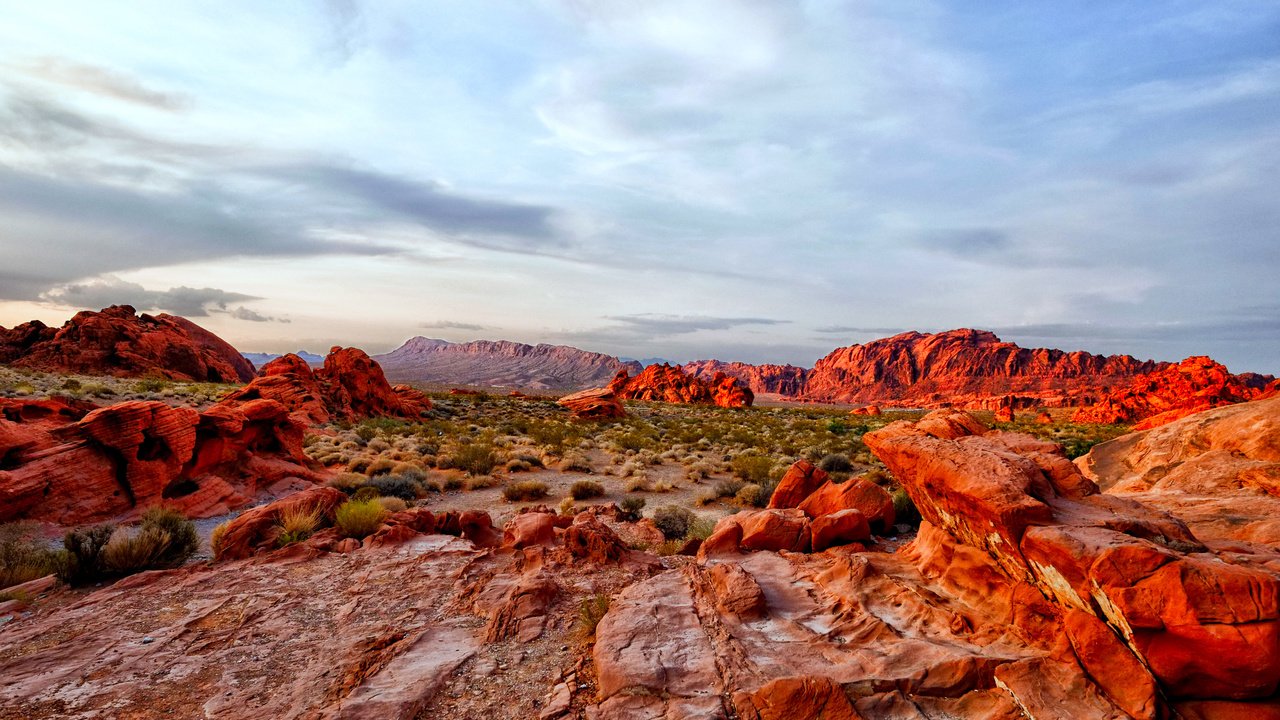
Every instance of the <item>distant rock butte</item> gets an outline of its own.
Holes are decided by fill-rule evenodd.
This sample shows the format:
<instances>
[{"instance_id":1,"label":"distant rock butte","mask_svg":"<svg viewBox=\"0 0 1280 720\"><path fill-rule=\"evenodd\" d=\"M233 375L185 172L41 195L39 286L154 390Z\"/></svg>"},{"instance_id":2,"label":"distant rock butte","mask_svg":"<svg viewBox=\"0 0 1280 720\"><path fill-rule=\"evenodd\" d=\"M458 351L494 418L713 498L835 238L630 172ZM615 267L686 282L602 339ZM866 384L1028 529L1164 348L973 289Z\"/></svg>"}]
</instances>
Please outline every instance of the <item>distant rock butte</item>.
<instances>
[{"instance_id":1,"label":"distant rock butte","mask_svg":"<svg viewBox=\"0 0 1280 720\"><path fill-rule=\"evenodd\" d=\"M718 372L738 380L756 394L766 393L793 396L802 394L809 371L803 368L791 365L764 364L756 365L739 362L724 362L717 360L701 360L688 363L682 366L683 371L706 381L711 381Z\"/></svg>"},{"instance_id":2,"label":"distant rock butte","mask_svg":"<svg viewBox=\"0 0 1280 720\"><path fill-rule=\"evenodd\" d=\"M802 397L815 401L893 404L921 407L960 407L997 409L1006 395L1015 395L1023 407L1035 405L1085 405L1096 401L1109 388L1128 383L1134 376L1161 369L1168 364L1138 360L1128 355L1100 356L1081 351L1069 352L1047 349L1027 349L1001 340L989 331L962 329L933 334L909 332L863 344L839 348L818 361L808 375Z\"/></svg>"},{"instance_id":3,"label":"distant rock butte","mask_svg":"<svg viewBox=\"0 0 1280 720\"><path fill-rule=\"evenodd\" d=\"M1248 401L1267 394L1269 377L1254 375L1233 375L1223 366L1207 357L1193 355L1179 363L1135 378L1128 386L1115 390L1093 405L1076 411L1072 421L1084 423L1134 423L1137 430L1153 428L1211 408Z\"/></svg>"},{"instance_id":4,"label":"distant rock butte","mask_svg":"<svg viewBox=\"0 0 1280 720\"><path fill-rule=\"evenodd\" d=\"M507 341L479 341L456 343L422 337L414 337L392 352L375 356L389 378L396 382L426 382L453 385L492 386L547 390L569 391L603 386L621 369L638 373L642 368L638 362L625 363L616 357L567 346L545 344L531 345Z\"/></svg>"},{"instance_id":5,"label":"distant rock butte","mask_svg":"<svg viewBox=\"0 0 1280 720\"><path fill-rule=\"evenodd\" d=\"M221 515L263 496L275 497L309 487L325 477L301 449L306 428L317 423L374 416L416 417L431 406L426 397L408 387L390 387L377 365L364 352L353 348L333 348L322 369L313 372L299 357L288 355L265 366L262 375L203 412L153 401L132 401L101 408L85 403L57 400L0 400L0 522L27 517L70 525L135 514L155 504L173 507L194 518Z\"/></svg>"},{"instance_id":6,"label":"distant rock butte","mask_svg":"<svg viewBox=\"0 0 1280 720\"><path fill-rule=\"evenodd\" d=\"M273 360L283 356L278 353L252 352L245 352L241 354L257 367L261 367ZM298 356L312 366L320 366L323 362L324 356L303 350L300 350L290 354Z\"/></svg>"},{"instance_id":7,"label":"distant rock butte","mask_svg":"<svg viewBox=\"0 0 1280 720\"><path fill-rule=\"evenodd\" d=\"M704 380L685 373L678 367L665 364L648 366L636 377L630 377L626 370L620 370L607 387L619 398L677 403L700 403L713 404L723 407L749 407L754 401L754 393L734 378L718 373L709 380Z\"/></svg>"},{"instance_id":8,"label":"distant rock butte","mask_svg":"<svg viewBox=\"0 0 1280 720\"><path fill-rule=\"evenodd\" d=\"M36 321L28 322L11 329L0 328L0 363L43 371L129 377L155 376L178 380L231 383L250 381L254 375L254 365L219 337L184 318L166 314L138 316L133 306L116 305L97 312L85 311L78 313L57 330Z\"/></svg>"}]
</instances>

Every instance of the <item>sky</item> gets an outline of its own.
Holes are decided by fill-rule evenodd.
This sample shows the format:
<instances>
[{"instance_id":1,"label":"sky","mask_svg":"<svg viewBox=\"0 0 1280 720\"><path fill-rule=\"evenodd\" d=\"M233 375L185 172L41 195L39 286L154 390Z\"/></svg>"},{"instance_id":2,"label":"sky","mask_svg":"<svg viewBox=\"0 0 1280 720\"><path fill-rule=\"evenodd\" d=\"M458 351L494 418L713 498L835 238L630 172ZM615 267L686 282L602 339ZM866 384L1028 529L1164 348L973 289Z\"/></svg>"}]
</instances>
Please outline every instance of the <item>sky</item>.
<instances>
[{"instance_id":1,"label":"sky","mask_svg":"<svg viewBox=\"0 0 1280 720\"><path fill-rule=\"evenodd\" d=\"M58 325L76 311L117 303L185 315L247 351L325 350L334 343L385 352L412 336L550 342L631 357L811 363L834 348L908 330L987 329L1022 345L1170 360L1207 353L1237 372L1280 372L1280 1L1046 2L606 0L354 0L194 3L0 0L0 322L6 327L34 318Z\"/></svg>"}]
</instances>

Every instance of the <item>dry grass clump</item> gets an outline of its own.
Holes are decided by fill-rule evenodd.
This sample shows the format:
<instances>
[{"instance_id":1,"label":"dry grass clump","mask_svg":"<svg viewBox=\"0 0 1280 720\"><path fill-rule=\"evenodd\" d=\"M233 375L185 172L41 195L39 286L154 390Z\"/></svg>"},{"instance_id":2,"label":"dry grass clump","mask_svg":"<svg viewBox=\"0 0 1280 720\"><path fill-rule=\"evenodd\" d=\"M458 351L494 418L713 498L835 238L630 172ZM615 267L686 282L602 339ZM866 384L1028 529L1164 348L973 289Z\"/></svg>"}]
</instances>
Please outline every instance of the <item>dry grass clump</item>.
<instances>
[{"instance_id":1,"label":"dry grass clump","mask_svg":"<svg viewBox=\"0 0 1280 720\"><path fill-rule=\"evenodd\" d=\"M386 512L390 514L405 511L408 507L407 503L403 500L397 497L384 497L377 498L377 501Z\"/></svg>"},{"instance_id":2,"label":"dry grass clump","mask_svg":"<svg viewBox=\"0 0 1280 720\"><path fill-rule=\"evenodd\" d=\"M62 577L71 584L83 584L126 575L144 570L177 567L187 560L198 548L199 541L193 523L175 511L161 508L152 508L143 514L142 521L135 532L108 524L69 531L64 538L66 553L66 564L62 570Z\"/></svg>"},{"instance_id":3,"label":"dry grass clump","mask_svg":"<svg viewBox=\"0 0 1280 720\"><path fill-rule=\"evenodd\" d=\"M321 522L321 514L318 507L297 505L286 508L278 514L276 521L279 531L277 537L277 545L281 547L308 539L316 530Z\"/></svg>"},{"instance_id":4,"label":"dry grass clump","mask_svg":"<svg viewBox=\"0 0 1280 720\"><path fill-rule=\"evenodd\" d=\"M684 538L697 518L695 514L686 508L675 505L667 505L655 511L652 519L654 523L663 534L666 539L671 540Z\"/></svg>"},{"instance_id":5,"label":"dry grass clump","mask_svg":"<svg viewBox=\"0 0 1280 720\"><path fill-rule=\"evenodd\" d=\"M478 441L462 443L446 456L437 457L437 466L444 468L456 468L473 475L488 475L499 462L492 442Z\"/></svg>"},{"instance_id":6,"label":"dry grass clump","mask_svg":"<svg viewBox=\"0 0 1280 720\"><path fill-rule=\"evenodd\" d=\"M375 498L367 500L350 500L340 505L335 514L335 525L345 536L360 539L372 534L379 529L387 513L376 497Z\"/></svg>"},{"instance_id":7,"label":"dry grass clump","mask_svg":"<svg viewBox=\"0 0 1280 720\"><path fill-rule=\"evenodd\" d=\"M579 636L584 642L590 641L594 638L597 626L610 608L610 597L603 593L598 593L593 596L585 599L580 603L578 620L576 629Z\"/></svg>"},{"instance_id":8,"label":"dry grass clump","mask_svg":"<svg viewBox=\"0 0 1280 720\"><path fill-rule=\"evenodd\" d=\"M368 465L365 472L371 477L381 475L390 474L398 463L390 458L380 457L372 460Z\"/></svg>"},{"instance_id":9,"label":"dry grass clump","mask_svg":"<svg viewBox=\"0 0 1280 720\"><path fill-rule=\"evenodd\" d=\"M532 501L542 499L547 495L548 489L546 484L539 481L527 480L508 484L503 489L502 493L504 498L510 502Z\"/></svg>"},{"instance_id":10,"label":"dry grass clump","mask_svg":"<svg viewBox=\"0 0 1280 720\"><path fill-rule=\"evenodd\" d=\"M643 516L643 509L646 504L645 498L639 497L629 497L622 500L620 507L620 512L619 519L626 521L639 521Z\"/></svg>"},{"instance_id":11,"label":"dry grass clump","mask_svg":"<svg viewBox=\"0 0 1280 720\"><path fill-rule=\"evenodd\" d=\"M51 574L58 573L66 563L64 554L57 551L49 550L38 536L37 527L32 523L9 523L0 525L0 589L24 583Z\"/></svg>"},{"instance_id":12,"label":"dry grass clump","mask_svg":"<svg viewBox=\"0 0 1280 720\"><path fill-rule=\"evenodd\" d=\"M570 495L572 499L580 501L600 497L605 494L605 487L599 482L588 480L581 480L574 483L570 489Z\"/></svg>"},{"instance_id":13,"label":"dry grass clump","mask_svg":"<svg viewBox=\"0 0 1280 720\"><path fill-rule=\"evenodd\" d=\"M212 554L215 560L221 559L225 535L231 523L231 519L216 526L213 530L210 537L210 546Z\"/></svg>"},{"instance_id":14,"label":"dry grass clump","mask_svg":"<svg viewBox=\"0 0 1280 720\"><path fill-rule=\"evenodd\" d=\"M465 484L465 489L469 491L488 489L495 487L499 484L499 480L491 475L484 475L469 478Z\"/></svg>"},{"instance_id":15,"label":"dry grass clump","mask_svg":"<svg viewBox=\"0 0 1280 720\"><path fill-rule=\"evenodd\" d=\"M563 472L580 472L589 473L593 472L590 462L583 453L571 451L565 454L559 465L559 470Z\"/></svg>"}]
</instances>

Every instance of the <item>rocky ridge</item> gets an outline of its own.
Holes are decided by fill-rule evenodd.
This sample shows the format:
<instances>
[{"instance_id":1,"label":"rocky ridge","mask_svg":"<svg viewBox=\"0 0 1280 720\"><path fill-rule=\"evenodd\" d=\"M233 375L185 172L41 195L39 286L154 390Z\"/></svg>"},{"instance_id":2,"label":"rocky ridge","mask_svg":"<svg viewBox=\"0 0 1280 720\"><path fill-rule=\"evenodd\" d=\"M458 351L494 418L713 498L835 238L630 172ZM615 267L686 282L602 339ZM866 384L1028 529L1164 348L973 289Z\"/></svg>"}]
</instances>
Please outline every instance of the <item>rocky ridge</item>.
<instances>
[{"instance_id":1,"label":"rocky ridge","mask_svg":"<svg viewBox=\"0 0 1280 720\"><path fill-rule=\"evenodd\" d=\"M755 365L739 362L724 362L717 360L702 360L687 363L681 367L683 371L705 381L713 381L717 374L722 374L736 379L756 394L777 394L785 396L796 396L802 394L809 373L807 369L791 365L765 364Z\"/></svg>"},{"instance_id":2,"label":"rocky ridge","mask_svg":"<svg viewBox=\"0 0 1280 720\"><path fill-rule=\"evenodd\" d=\"M1137 430L1150 429L1211 408L1248 401L1263 396L1271 377L1251 375L1233 375L1222 365L1205 356L1192 356L1178 363L1135 378L1131 383L1104 396L1095 404L1074 412L1073 423L1134 423Z\"/></svg>"},{"instance_id":3,"label":"rocky ridge","mask_svg":"<svg viewBox=\"0 0 1280 720\"><path fill-rule=\"evenodd\" d=\"M97 312L85 311L78 313L57 330L37 321L28 322L11 329L0 328L0 363L50 372L136 377L149 376L180 380L226 383L248 382L254 375L254 366L235 349L215 335L184 318L166 314L138 315L132 306L116 305Z\"/></svg>"},{"instance_id":4,"label":"rocky ridge","mask_svg":"<svg viewBox=\"0 0 1280 720\"><path fill-rule=\"evenodd\" d=\"M398 382L425 382L455 385L489 386L549 390L578 390L603 385L621 369L639 373L640 363L625 363L615 357L572 347L546 344L530 345L508 341L478 341L455 343L415 336L395 350L375 357L388 377Z\"/></svg>"},{"instance_id":5,"label":"rocky ridge","mask_svg":"<svg viewBox=\"0 0 1280 720\"><path fill-rule=\"evenodd\" d=\"M647 366L638 376L630 377L626 370L620 370L607 387L617 398L678 403L700 403L713 404L723 407L750 407L754 401L754 394L737 380L718 372L709 380L703 380L685 373L679 367L663 364Z\"/></svg>"}]
</instances>

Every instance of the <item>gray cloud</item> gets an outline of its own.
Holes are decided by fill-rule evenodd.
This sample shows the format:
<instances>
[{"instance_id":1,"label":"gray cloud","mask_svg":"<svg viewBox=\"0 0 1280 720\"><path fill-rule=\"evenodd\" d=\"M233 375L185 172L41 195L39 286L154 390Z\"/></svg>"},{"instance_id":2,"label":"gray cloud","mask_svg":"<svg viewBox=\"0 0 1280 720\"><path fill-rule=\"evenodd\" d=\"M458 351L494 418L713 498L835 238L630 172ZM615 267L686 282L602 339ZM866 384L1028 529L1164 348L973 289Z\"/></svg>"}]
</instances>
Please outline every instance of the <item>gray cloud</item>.
<instances>
[{"instance_id":1,"label":"gray cloud","mask_svg":"<svg viewBox=\"0 0 1280 720\"><path fill-rule=\"evenodd\" d=\"M45 81L79 89L95 94L167 111L177 111L187 109L192 103L192 96L182 93L160 91L148 87L135 78L107 68L74 62L58 57L41 57L17 66L18 70L28 76Z\"/></svg>"},{"instance_id":2,"label":"gray cloud","mask_svg":"<svg viewBox=\"0 0 1280 720\"><path fill-rule=\"evenodd\" d=\"M225 311L226 314L235 319L253 322L268 322L291 323L288 319L264 315L244 306L239 306ZM216 312L225 312L220 310Z\"/></svg>"},{"instance_id":3,"label":"gray cloud","mask_svg":"<svg viewBox=\"0 0 1280 720\"><path fill-rule=\"evenodd\" d=\"M623 331L630 334L640 334L661 337L685 334L708 330L724 330L744 326L766 326L787 324L791 321L763 318L741 317L680 316L660 314L638 314L623 316L607 316L605 319L623 323Z\"/></svg>"},{"instance_id":4,"label":"gray cloud","mask_svg":"<svg viewBox=\"0 0 1280 720\"><path fill-rule=\"evenodd\" d=\"M908 330L904 328L874 327L864 327L835 325L816 327L815 331L820 333L843 334L874 334L888 336L899 334Z\"/></svg>"},{"instance_id":5,"label":"gray cloud","mask_svg":"<svg viewBox=\"0 0 1280 720\"><path fill-rule=\"evenodd\" d=\"M982 258L994 255L1006 255L1013 245L1007 232L993 228L964 228L929 231L916 238L916 245L926 249L945 253L963 259Z\"/></svg>"},{"instance_id":6,"label":"gray cloud","mask_svg":"<svg viewBox=\"0 0 1280 720\"><path fill-rule=\"evenodd\" d=\"M487 330L487 327L476 324L442 320L433 322L420 324L419 327L425 329L452 329L472 331L478 331Z\"/></svg>"},{"instance_id":7,"label":"gray cloud","mask_svg":"<svg viewBox=\"0 0 1280 720\"><path fill-rule=\"evenodd\" d=\"M244 311L258 318L268 319L242 307L228 312L227 307L230 303L262 299L248 294L230 292L215 288L193 288L181 286L162 291L147 290L142 285L109 276L78 283L63 285L41 294L41 299L53 303L95 309L118 304L129 304L141 310L161 310L189 317L204 317L209 315L211 310L227 312L236 318L238 312ZM240 319L255 319L250 316Z\"/></svg>"}]
</instances>

